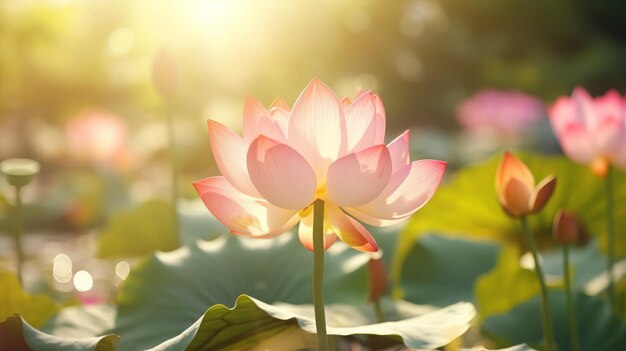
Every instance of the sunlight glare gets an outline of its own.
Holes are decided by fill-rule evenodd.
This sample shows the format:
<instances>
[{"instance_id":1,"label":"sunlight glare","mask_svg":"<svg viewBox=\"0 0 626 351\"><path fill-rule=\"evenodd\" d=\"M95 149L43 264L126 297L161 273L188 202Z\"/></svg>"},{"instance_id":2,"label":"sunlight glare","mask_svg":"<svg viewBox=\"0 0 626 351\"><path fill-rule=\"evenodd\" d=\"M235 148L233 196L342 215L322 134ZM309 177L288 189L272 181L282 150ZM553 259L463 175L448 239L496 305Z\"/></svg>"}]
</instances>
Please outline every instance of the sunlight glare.
<instances>
[{"instance_id":1,"label":"sunlight glare","mask_svg":"<svg viewBox=\"0 0 626 351\"><path fill-rule=\"evenodd\" d=\"M90 273L86 271L82 270L77 272L74 276L73 282L75 287L77 291L81 292L85 292L91 290L93 286L93 279Z\"/></svg>"}]
</instances>

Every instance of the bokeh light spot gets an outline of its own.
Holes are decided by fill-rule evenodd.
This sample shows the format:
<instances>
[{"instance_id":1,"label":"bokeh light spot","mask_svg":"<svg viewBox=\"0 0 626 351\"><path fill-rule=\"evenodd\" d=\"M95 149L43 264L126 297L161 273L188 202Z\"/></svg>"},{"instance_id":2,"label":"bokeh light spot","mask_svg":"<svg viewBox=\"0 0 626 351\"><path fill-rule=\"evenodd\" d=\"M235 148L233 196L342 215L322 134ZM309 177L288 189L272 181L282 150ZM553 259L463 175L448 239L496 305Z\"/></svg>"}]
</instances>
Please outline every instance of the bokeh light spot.
<instances>
[{"instance_id":1,"label":"bokeh light spot","mask_svg":"<svg viewBox=\"0 0 626 351\"><path fill-rule=\"evenodd\" d=\"M93 279L90 273L86 271L82 270L75 273L73 281L75 289L80 292L85 292L91 290L93 286Z\"/></svg>"}]
</instances>

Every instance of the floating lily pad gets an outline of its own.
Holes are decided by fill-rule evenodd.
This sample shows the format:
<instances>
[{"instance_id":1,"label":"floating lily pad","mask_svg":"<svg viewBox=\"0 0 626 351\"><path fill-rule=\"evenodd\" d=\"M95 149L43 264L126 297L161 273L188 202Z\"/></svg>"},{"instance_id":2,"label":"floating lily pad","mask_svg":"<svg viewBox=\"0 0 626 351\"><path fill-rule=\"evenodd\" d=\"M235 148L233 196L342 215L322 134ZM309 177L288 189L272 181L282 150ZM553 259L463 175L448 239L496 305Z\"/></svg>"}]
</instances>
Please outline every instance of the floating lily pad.
<instances>
[{"instance_id":1,"label":"floating lily pad","mask_svg":"<svg viewBox=\"0 0 626 351\"><path fill-rule=\"evenodd\" d=\"M476 280L480 275L489 271L495 266L500 246L493 243L482 241L473 241L436 235L426 235L418 238L416 244L411 250L404 262L401 273L398 293L402 298L415 303L428 304L443 306L462 301L474 301L474 285Z\"/></svg>"},{"instance_id":2,"label":"floating lily pad","mask_svg":"<svg viewBox=\"0 0 626 351\"><path fill-rule=\"evenodd\" d=\"M42 331L59 337L70 338L85 338L108 334L113 328L116 315L116 308L112 305L102 304L104 305L84 305L67 307L62 309L42 327Z\"/></svg>"},{"instance_id":3,"label":"floating lily pad","mask_svg":"<svg viewBox=\"0 0 626 351\"><path fill-rule=\"evenodd\" d=\"M575 312L577 316L578 327L581 337L580 341L581 351L612 350L626 350L626 323L619 317L613 314L608 303L604 300L578 293L575 297ZM531 345L538 345L542 339L542 324L540 314L540 298L537 296L516 307L507 314L487 318L481 329L488 335L504 345L524 342ZM559 350L572 350L570 340L567 319L567 313L564 293L560 291L551 291L549 295L555 340Z\"/></svg>"},{"instance_id":4,"label":"floating lily pad","mask_svg":"<svg viewBox=\"0 0 626 351\"><path fill-rule=\"evenodd\" d=\"M205 315L179 335L154 348L161 351L204 350L235 350L248 349L260 343L267 343L267 339L280 334L283 343L288 333L295 333L294 329L296 325L310 333L315 333L314 311L312 306L286 304L282 303L271 305L245 295L238 298L234 307L230 309L222 305L217 305L210 308ZM373 323L373 313L362 313L372 308L357 307L352 305L331 305L326 308L328 334L344 336L351 335L381 335L394 337L410 348L431 349L442 347L461 335L468 329L476 311L470 303L460 303L441 309L424 308L422 313L403 320L380 323ZM270 349L277 349L275 345Z\"/></svg>"},{"instance_id":5,"label":"floating lily pad","mask_svg":"<svg viewBox=\"0 0 626 351\"><path fill-rule=\"evenodd\" d=\"M117 320L115 329L122 337L120 346L124 349L133 350L152 347L179 334L196 321L212 306L218 304L232 304L240 294L247 294L268 303L281 302L296 304L304 304L312 302L312 253L301 245L296 235L286 233L274 239L248 239L227 235L208 242L199 242L168 253L158 253L137 266L131 273L119 295ZM342 303L365 304L369 293L367 265L369 255L349 248L341 243L336 243L325 253L325 295L327 303Z\"/></svg>"},{"instance_id":6,"label":"floating lily pad","mask_svg":"<svg viewBox=\"0 0 626 351\"><path fill-rule=\"evenodd\" d=\"M88 338L64 338L44 333L34 328L18 315L13 315L0 324L0 346L11 346L11 351L117 351L115 345L117 341L118 337L114 335Z\"/></svg>"}]
</instances>

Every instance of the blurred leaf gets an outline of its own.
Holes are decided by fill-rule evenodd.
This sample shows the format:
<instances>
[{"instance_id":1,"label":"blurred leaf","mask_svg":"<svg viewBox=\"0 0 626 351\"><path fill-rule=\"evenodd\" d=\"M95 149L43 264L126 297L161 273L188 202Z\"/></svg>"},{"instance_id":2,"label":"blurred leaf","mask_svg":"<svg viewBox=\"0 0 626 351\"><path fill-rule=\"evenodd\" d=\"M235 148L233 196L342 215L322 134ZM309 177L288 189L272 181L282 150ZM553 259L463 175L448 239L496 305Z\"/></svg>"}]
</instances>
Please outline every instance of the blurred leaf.
<instances>
[{"instance_id":1,"label":"blurred leaf","mask_svg":"<svg viewBox=\"0 0 626 351\"><path fill-rule=\"evenodd\" d=\"M499 248L497 244L433 235L420 236L405 260L401 274L399 287L402 298L415 303L424 303L442 306L461 301L474 301L474 285L477 278L482 274L490 270L495 266Z\"/></svg>"},{"instance_id":2,"label":"blurred leaf","mask_svg":"<svg viewBox=\"0 0 626 351\"><path fill-rule=\"evenodd\" d=\"M475 290L476 302L479 313L479 317L481 321L490 316L505 313L515 306L529 299L533 296L539 293L539 284L537 281L536 274L532 271L524 269L519 265L519 250L515 247L508 245L501 249L496 267L490 272L483 275L476 281Z\"/></svg>"},{"instance_id":3,"label":"blurred leaf","mask_svg":"<svg viewBox=\"0 0 626 351\"><path fill-rule=\"evenodd\" d=\"M279 339L283 341L288 337L285 332L294 333L294 326L298 326L309 333L315 333L314 311L312 305L293 305L283 303L272 305L242 294L237 300L233 309L220 305L212 306L201 318L179 335L157 347L156 350L192 350L196 349L209 350L240 350L245 349L262 350L259 344L271 345L270 349L280 349L268 339ZM466 331L475 313L473 306L468 303L459 303L440 310L421 309L421 313L400 321L393 321L375 324L371 306L337 305L326 305L327 323L327 331L329 335L382 335L399 337L406 346L414 348L427 349L442 347ZM406 303L388 306L392 308L402 308ZM308 338L309 346L313 346L312 340Z\"/></svg>"},{"instance_id":4,"label":"blurred leaf","mask_svg":"<svg viewBox=\"0 0 626 351\"><path fill-rule=\"evenodd\" d=\"M113 335L89 338L63 338L44 333L34 328L30 325L19 315L13 315L0 324L0 345L5 346L11 346L11 351L116 351L115 347L118 337Z\"/></svg>"},{"instance_id":5,"label":"blurred leaf","mask_svg":"<svg viewBox=\"0 0 626 351\"><path fill-rule=\"evenodd\" d=\"M34 326L38 327L42 325L59 310L52 299L44 295L31 295L23 291L15 274L3 271L0 271L0 321L17 313L19 313Z\"/></svg>"},{"instance_id":6,"label":"blurred leaf","mask_svg":"<svg viewBox=\"0 0 626 351\"><path fill-rule=\"evenodd\" d=\"M473 238L494 239L522 243L521 226L517 220L508 217L499 206L495 191L495 172L501 156L497 155L485 162L459 171L451 182L441 187L430 202L413 216L411 222L407 225L400 238L398 253L394 260L393 277L396 282L407 255L416 242L415 238L428 232L461 235ZM532 231L537 237L540 248L552 244L551 231L553 219L558 209L562 208L578 215L591 234L598 237L599 247L605 247L605 186L602 179L596 177L585 167L574 164L564 157L549 157L532 154L520 154L520 158L528 165L537 182L549 175L554 174L557 178L556 190L542 212L529 218ZM626 178L624 173L616 172L615 185L616 228L626 228ZM626 231L617 232L617 252L620 257L626 255Z\"/></svg>"},{"instance_id":7,"label":"blurred leaf","mask_svg":"<svg viewBox=\"0 0 626 351\"><path fill-rule=\"evenodd\" d=\"M135 208L112 215L106 228L100 235L98 253L98 257L124 257L144 255L158 250L163 251L169 251L179 247L179 239L176 234L173 210L168 203L158 200L151 200L141 204Z\"/></svg>"},{"instance_id":8,"label":"blurred leaf","mask_svg":"<svg viewBox=\"0 0 626 351\"><path fill-rule=\"evenodd\" d=\"M612 350L626 350L626 323L619 317L612 313L609 304L605 301L579 293L575 298L575 311L577 318L578 327L581 337L580 343L581 351ZM514 308L511 312L504 315L489 317L481 328L486 334L503 344L512 344L525 342L534 345L540 342L543 334L540 313L540 298L538 296ZM556 342L559 350L571 350L565 298L563 291L551 291L549 296L550 302L550 308Z\"/></svg>"},{"instance_id":9,"label":"blurred leaf","mask_svg":"<svg viewBox=\"0 0 626 351\"><path fill-rule=\"evenodd\" d=\"M311 283L313 254L301 245L296 235L286 233L274 239L249 239L226 235L209 242L199 242L168 253L158 253L137 266L128 277L118 299L118 314L115 326L116 332L122 336L120 346L125 349L136 350L153 346L177 335L200 318L207 309L216 304L231 304L242 294L247 294L268 303L281 302L300 304L310 303L312 299ZM349 248L341 243L336 243L325 254L325 298L327 303L365 304L369 293L367 265L370 255Z\"/></svg>"},{"instance_id":10,"label":"blurred leaf","mask_svg":"<svg viewBox=\"0 0 626 351\"><path fill-rule=\"evenodd\" d=\"M42 327L41 331L57 336L67 338L85 338L103 335L110 332L113 328L116 314L116 308L111 305L82 305L67 307L62 309Z\"/></svg>"}]
</instances>

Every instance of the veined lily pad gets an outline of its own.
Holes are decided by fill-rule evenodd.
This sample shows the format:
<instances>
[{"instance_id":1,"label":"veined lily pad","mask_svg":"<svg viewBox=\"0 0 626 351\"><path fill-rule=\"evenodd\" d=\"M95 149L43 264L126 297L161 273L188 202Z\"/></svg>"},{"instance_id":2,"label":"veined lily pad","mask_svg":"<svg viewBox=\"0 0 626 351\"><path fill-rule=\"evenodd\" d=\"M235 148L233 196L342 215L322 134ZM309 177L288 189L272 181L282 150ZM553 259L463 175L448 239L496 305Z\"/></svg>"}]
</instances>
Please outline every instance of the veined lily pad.
<instances>
[{"instance_id":1,"label":"veined lily pad","mask_svg":"<svg viewBox=\"0 0 626 351\"><path fill-rule=\"evenodd\" d=\"M113 351L117 350L115 346L118 337L114 335L86 338L64 338L44 333L34 328L18 315L13 315L0 324L0 346L10 346L12 351Z\"/></svg>"},{"instance_id":2,"label":"veined lily pad","mask_svg":"<svg viewBox=\"0 0 626 351\"><path fill-rule=\"evenodd\" d=\"M158 253L139 265L132 271L119 296L118 313L115 330L122 336L120 347L131 350L152 347L179 334L200 318L209 307L218 304L232 304L240 294L247 294L267 303L282 302L297 304L306 304L312 301L311 289L313 254L300 244L297 236L287 233L273 239L248 239L227 235L208 242L201 241L168 253ZM325 255L325 294L327 303L342 303L365 304L369 293L367 265L369 255L349 248L341 243L336 243Z\"/></svg>"},{"instance_id":3,"label":"veined lily pad","mask_svg":"<svg viewBox=\"0 0 626 351\"><path fill-rule=\"evenodd\" d=\"M245 295L241 295L232 310L222 305L215 305L208 310L205 315L179 335L154 348L155 351L209 350L237 350L246 349L261 350L258 344L271 345L271 349L278 349L268 339L280 334L282 340L273 340L285 343L285 339L295 335L296 339L290 342L302 342L304 346L314 346L314 340L298 334L294 327L298 325L302 329L310 333L315 333L314 311L312 305L268 304ZM402 320L379 323L373 323L373 313L367 313L371 308L348 305L330 305L326 307L327 321L327 330L329 335L383 335L397 338L409 348L432 349L444 346L467 330L476 312L470 303L460 303L441 309L414 306L423 313ZM407 308L400 304L396 306L392 304L389 308Z\"/></svg>"}]
</instances>

